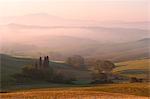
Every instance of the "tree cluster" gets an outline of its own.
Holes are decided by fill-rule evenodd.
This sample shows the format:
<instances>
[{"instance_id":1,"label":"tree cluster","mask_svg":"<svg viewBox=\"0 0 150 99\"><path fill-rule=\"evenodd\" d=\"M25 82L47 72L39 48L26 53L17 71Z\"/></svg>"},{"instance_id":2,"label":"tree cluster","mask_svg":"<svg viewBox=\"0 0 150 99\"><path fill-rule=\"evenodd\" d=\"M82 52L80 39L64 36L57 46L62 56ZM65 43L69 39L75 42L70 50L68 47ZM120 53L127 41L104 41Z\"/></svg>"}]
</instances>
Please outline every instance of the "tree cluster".
<instances>
[{"instance_id":1,"label":"tree cluster","mask_svg":"<svg viewBox=\"0 0 150 99\"><path fill-rule=\"evenodd\" d=\"M16 82L21 83L25 82L29 82L33 80L36 81L44 81L48 82L61 83L71 83L72 80L74 80L73 77L66 77L65 73L60 71L58 72L55 70L54 70L52 66L49 66L49 59L47 55L46 58L45 56L43 61L41 56L39 59L39 60L36 61L35 65L31 66L32 67L27 66L23 68L22 67L22 72L18 74L13 75L13 76L16 80Z\"/></svg>"},{"instance_id":2,"label":"tree cluster","mask_svg":"<svg viewBox=\"0 0 150 99\"><path fill-rule=\"evenodd\" d=\"M111 80L112 74L111 76L111 72L115 67L114 63L110 62L112 61L103 60L105 61L99 60L96 61L91 64L94 68L93 73L93 79L95 83L101 83L112 82Z\"/></svg>"},{"instance_id":3,"label":"tree cluster","mask_svg":"<svg viewBox=\"0 0 150 99\"><path fill-rule=\"evenodd\" d=\"M35 65L32 67L35 67L35 69L40 69L38 70L43 69L45 69L49 67L49 57L47 56L45 56L43 60L41 56L39 59L40 60L36 60Z\"/></svg>"},{"instance_id":4,"label":"tree cluster","mask_svg":"<svg viewBox=\"0 0 150 99\"><path fill-rule=\"evenodd\" d=\"M84 69L85 67L85 62L83 57L79 55L73 55L75 56L68 57L66 61L67 64L77 69Z\"/></svg>"}]
</instances>

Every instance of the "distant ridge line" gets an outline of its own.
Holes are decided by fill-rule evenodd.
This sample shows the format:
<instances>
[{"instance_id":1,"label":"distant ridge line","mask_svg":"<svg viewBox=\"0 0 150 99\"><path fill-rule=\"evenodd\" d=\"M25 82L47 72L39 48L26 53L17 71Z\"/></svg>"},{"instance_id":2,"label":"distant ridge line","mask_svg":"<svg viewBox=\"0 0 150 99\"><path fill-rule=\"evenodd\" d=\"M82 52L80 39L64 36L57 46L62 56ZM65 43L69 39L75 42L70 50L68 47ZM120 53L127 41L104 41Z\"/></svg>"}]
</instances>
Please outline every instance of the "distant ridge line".
<instances>
[{"instance_id":1,"label":"distant ridge line","mask_svg":"<svg viewBox=\"0 0 150 99\"><path fill-rule=\"evenodd\" d=\"M127 30L125 29L130 30L134 30L135 29L143 31L141 30L145 31L149 31L145 29L129 28L125 28L115 27L111 28L113 27L109 27L95 26L68 26L70 25L66 26L68 25L64 26L57 26L59 25L53 26L45 26L31 25L25 25L13 23L11 23L4 26L16 27L23 28L32 28L30 29L35 28L48 29L52 28L50 29L64 28L70 28L68 29L75 28L81 28L90 29L88 28L94 29L92 28L99 29L122 29Z\"/></svg>"}]
</instances>

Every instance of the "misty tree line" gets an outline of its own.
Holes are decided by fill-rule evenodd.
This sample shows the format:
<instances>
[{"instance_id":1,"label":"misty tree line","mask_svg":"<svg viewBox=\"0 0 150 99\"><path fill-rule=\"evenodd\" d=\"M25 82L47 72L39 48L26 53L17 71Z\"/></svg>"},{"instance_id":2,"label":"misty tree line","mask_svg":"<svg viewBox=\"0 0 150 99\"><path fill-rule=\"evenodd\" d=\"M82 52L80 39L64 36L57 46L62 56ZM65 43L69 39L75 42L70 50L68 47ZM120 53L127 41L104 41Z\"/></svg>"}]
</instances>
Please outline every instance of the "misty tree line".
<instances>
[{"instance_id":1,"label":"misty tree line","mask_svg":"<svg viewBox=\"0 0 150 99\"><path fill-rule=\"evenodd\" d=\"M23 68L22 69L22 73L17 74L13 75L17 82L22 82L27 81L27 82L31 80L41 80L49 82L60 83L70 83L75 80L76 80L76 77L73 75L65 71L65 72L63 71L54 69L53 66L50 65L49 58L50 57L46 56L42 59L42 57L41 57L37 60L36 60L32 66L27 66ZM73 55L75 56L68 57L65 62L68 66L70 66L75 69L87 70L88 69L87 65L94 67L92 71L92 79L97 82L98 81L108 82L109 81L109 77L111 74L111 72L115 67L114 63L113 63L109 61L96 60L93 62L89 62L85 61L85 60L82 56L78 55Z\"/></svg>"},{"instance_id":2,"label":"misty tree line","mask_svg":"<svg viewBox=\"0 0 150 99\"><path fill-rule=\"evenodd\" d=\"M70 75L69 77L67 76L66 76L65 72L55 70L49 63L49 57L47 56L45 56L43 60L41 56L38 60L36 60L32 66L27 66L23 68L22 67L22 72L20 73L18 73L12 76L15 78L16 82L21 83L25 82L29 82L33 80L36 81L44 81L56 83L72 83L70 82L74 80L73 76Z\"/></svg>"}]
</instances>

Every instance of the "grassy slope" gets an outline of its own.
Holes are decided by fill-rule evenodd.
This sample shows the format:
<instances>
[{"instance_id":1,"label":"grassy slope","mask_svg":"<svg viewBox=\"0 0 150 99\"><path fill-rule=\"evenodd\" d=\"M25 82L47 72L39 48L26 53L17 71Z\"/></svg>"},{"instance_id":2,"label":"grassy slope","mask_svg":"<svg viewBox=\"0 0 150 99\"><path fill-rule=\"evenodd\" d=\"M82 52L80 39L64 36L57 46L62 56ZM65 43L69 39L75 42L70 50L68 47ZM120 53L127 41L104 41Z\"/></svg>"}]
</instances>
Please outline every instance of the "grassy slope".
<instances>
[{"instance_id":1,"label":"grassy slope","mask_svg":"<svg viewBox=\"0 0 150 99\"><path fill-rule=\"evenodd\" d=\"M84 79L88 80L86 79L91 79L90 71L86 70L75 69L68 65L64 63L62 63L50 62L50 67L51 65L54 69L63 71L65 73L66 72L74 75L76 79L81 80L86 80Z\"/></svg>"},{"instance_id":2,"label":"grassy slope","mask_svg":"<svg viewBox=\"0 0 150 99\"><path fill-rule=\"evenodd\" d=\"M143 59L139 60L135 60L124 62L116 63L117 66L118 67L113 70L114 73L118 73L124 75L132 77L145 78L147 78L149 73L150 65L149 60L150 62L150 59Z\"/></svg>"},{"instance_id":3,"label":"grassy slope","mask_svg":"<svg viewBox=\"0 0 150 99\"><path fill-rule=\"evenodd\" d=\"M0 66L1 70L0 73L2 78L1 79L2 81L6 81L10 79L11 79L10 76L11 75L15 73L17 73L21 72L21 68L25 66L33 64L32 63L32 59L22 58L17 58L2 54L0 54L0 59L1 63Z\"/></svg>"},{"instance_id":4,"label":"grassy slope","mask_svg":"<svg viewBox=\"0 0 150 99\"><path fill-rule=\"evenodd\" d=\"M115 68L113 72L116 73L118 73L129 76L133 76L143 78L147 77L149 70L149 63L150 59L143 59L141 60L136 60L124 62L116 63L117 67L118 68ZM10 77L12 74L20 72L22 67L29 65L32 65L33 64L33 60L32 59L22 58L17 58L9 56L2 54L0 54L1 62L1 69L0 73L2 78L0 79L3 81L8 81L6 80L11 79ZM64 71L65 73L65 71L69 72L68 71L76 75L76 78L81 79L89 79L90 77L90 73L87 71L82 70L78 70L74 69L67 65L63 63L50 62L50 65L57 69L60 69Z\"/></svg>"},{"instance_id":5,"label":"grassy slope","mask_svg":"<svg viewBox=\"0 0 150 99\"><path fill-rule=\"evenodd\" d=\"M10 76L16 73L22 72L21 71L21 70L24 66L28 66L32 65L34 61L33 59L21 58L12 57L7 55L1 54L0 55L0 59L1 63L0 66L1 70L0 72L1 76L0 77L1 77L1 81L0 82L2 83L6 83L7 81L7 83L11 82L12 77ZM50 62L50 66L51 66L58 70L59 69L60 71L60 69L64 71L64 72L68 72L73 73L76 77L76 78L80 79L89 78L90 74L89 71L82 70L78 70L73 68L69 66L64 63L62 63Z\"/></svg>"},{"instance_id":6,"label":"grassy slope","mask_svg":"<svg viewBox=\"0 0 150 99\"><path fill-rule=\"evenodd\" d=\"M144 83L138 84L134 83L132 84L112 84L100 85L92 86L94 85L89 85L89 87L82 87L79 85L80 86L79 89L86 90L102 91L107 92L113 92L117 93L132 94L137 95L148 96L148 87L146 83ZM33 61L31 59L19 58L12 57L4 55L1 55L1 68L2 69L0 72L2 74L2 78L7 78L4 80L8 80L11 74L21 71L22 66L31 65ZM129 61L125 62L117 63L117 68L112 72L119 73L120 73L125 70L148 70L148 63L149 59L142 59L144 60L139 60ZM59 63L51 62L50 65L63 70L70 70L68 71L73 72L76 74L80 77L85 77L85 75L89 72L80 70L75 70L72 68L63 63ZM39 86L39 84L34 85L36 84L25 86L17 86L16 90L21 88L21 91L23 87L23 89L38 88L54 87L71 86L69 85L64 85L50 84L43 82L41 85L41 82ZM139 75L147 75L144 73L139 74L139 72L133 74L130 74L131 75L133 76L140 77ZM124 74L128 76L129 76L129 74L127 73L122 73ZM87 84L86 86L88 86ZM77 85L76 87L78 87Z\"/></svg>"}]
</instances>

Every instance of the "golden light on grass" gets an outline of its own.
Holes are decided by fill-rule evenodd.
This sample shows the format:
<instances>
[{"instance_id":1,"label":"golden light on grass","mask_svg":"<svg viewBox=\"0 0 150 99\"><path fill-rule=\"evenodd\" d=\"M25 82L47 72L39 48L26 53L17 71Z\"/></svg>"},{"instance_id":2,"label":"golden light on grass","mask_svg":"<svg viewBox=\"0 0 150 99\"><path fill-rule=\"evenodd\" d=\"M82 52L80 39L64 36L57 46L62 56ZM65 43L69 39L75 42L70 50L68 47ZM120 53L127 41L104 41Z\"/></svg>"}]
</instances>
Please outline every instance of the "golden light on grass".
<instances>
[{"instance_id":1,"label":"golden light on grass","mask_svg":"<svg viewBox=\"0 0 150 99\"><path fill-rule=\"evenodd\" d=\"M78 87L58 88L49 88L37 89L33 89L25 91L18 92L6 93L1 93L0 95L2 99L148 99L148 97L142 96L135 96L134 94L138 95L137 94L141 91L139 90L147 88L148 90L147 84L134 83L132 84L113 84L97 85L94 87ZM128 95L129 93L134 95ZM115 93L110 93L112 92L117 92ZM143 92L144 94L144 91ZM122 92L124 93L121 93ZM126 93L128 94L125 94Z\"/></svg>"}]
</instances>

